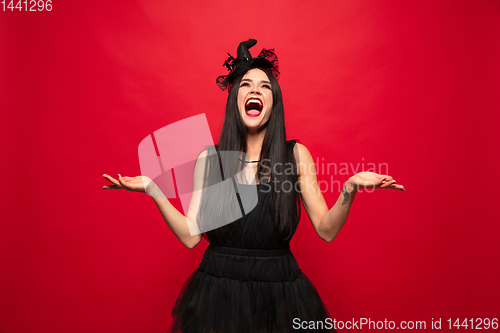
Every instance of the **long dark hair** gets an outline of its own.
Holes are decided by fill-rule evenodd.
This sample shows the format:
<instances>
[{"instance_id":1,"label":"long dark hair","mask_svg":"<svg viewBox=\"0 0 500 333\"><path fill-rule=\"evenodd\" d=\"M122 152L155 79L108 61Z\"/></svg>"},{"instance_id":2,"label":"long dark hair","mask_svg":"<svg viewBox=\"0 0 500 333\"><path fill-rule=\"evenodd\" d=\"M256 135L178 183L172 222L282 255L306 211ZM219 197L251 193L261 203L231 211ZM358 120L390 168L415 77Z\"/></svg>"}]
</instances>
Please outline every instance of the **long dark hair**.
<instances>
[{"instance_id":1,"label":"long dark hair","mask_svg":"<svg viewBox=\"0 0 500 333\"><path fill-rule=\"evenodd\" d=\"M295 190L297 185L297 173L295 160L286 140L286 135L284 111L281 89L277 80L271 72L264 68L255 67L265 72L271 83L273 102L270 118L266 124L267 128L259 158L260 162L257 169L257 181L262 183L270 181L271 197L270 207L275 223L272 239L282 239L286 240L292 237L300 218L300 197ZM216 148L218 152L247 152L247 129L241 117L237 102L238 93L241 80L246 73L242 73L233 80L227 101L225 117L219 142ZM213 194L201 200L208 200L201 206L208 207L215 207L209 201L215 199ZM223 169L232 170L229 175L234 175L238 168L235 164ZM226 179L228 175L224 175Z\"/></svg>"}]
</instances>

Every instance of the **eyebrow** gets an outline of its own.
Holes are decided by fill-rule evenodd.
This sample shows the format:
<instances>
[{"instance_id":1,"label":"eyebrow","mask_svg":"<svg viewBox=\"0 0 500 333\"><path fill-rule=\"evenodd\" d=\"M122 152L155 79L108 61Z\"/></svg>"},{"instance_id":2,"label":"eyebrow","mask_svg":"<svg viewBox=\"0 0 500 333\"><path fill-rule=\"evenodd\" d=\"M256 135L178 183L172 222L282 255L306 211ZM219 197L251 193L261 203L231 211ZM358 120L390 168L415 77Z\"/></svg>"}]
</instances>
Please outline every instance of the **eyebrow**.
<instances>
[{"instance_id":1,"label":"eyebrow","mask_svg":"<svg viewBox=\"0 0 500 333\"><path fill-rule=\"evenodd\" d=\"M266 83L271 84L271 82L266 80L262 80L261 83ZM243 79L240 81L248 81L253 82L253 80L249 79Z\"/></svg>"}]
</instances>

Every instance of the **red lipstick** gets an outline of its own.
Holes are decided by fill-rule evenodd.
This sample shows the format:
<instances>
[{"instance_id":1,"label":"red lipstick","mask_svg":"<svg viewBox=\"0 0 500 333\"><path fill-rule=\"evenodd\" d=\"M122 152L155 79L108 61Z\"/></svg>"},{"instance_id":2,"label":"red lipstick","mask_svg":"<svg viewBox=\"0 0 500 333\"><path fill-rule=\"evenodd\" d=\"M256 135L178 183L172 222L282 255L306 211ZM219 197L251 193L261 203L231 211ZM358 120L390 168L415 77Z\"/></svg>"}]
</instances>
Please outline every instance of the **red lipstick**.
<instances>
[{"instance_id":1,"label":"red lipstick","mask_svg":"<svg viewBox=\"0 0 500 333\"><path fill-rule=\"evenodd\" d=\"M245 103L245 112L247 116L254 117L258 117L261 113L263 109L263 104L261 99L256 97L249 97Z\"/></svg>"}]
</instances>

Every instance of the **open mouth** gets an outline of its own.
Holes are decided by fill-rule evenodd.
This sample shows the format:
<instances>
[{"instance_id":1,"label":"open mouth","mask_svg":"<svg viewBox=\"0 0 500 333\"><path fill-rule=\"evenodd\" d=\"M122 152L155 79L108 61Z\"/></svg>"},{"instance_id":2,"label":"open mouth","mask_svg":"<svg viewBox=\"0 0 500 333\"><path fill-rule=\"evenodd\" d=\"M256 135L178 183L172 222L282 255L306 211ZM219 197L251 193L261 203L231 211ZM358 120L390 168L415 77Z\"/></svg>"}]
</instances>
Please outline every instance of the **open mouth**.
<instances>
[{"instance_id":1,"label":"open mouth","mask_svg":"<svg viewBox=\"0 0 500 333\"><path fill-rule=\"evenodd\" d=\"M262 101L260 99L256 98L249 98L246 102L245 107L245 111L248 116L255 117L259 116L262 111L263 107Z\"/></svg>"}]
</instances>

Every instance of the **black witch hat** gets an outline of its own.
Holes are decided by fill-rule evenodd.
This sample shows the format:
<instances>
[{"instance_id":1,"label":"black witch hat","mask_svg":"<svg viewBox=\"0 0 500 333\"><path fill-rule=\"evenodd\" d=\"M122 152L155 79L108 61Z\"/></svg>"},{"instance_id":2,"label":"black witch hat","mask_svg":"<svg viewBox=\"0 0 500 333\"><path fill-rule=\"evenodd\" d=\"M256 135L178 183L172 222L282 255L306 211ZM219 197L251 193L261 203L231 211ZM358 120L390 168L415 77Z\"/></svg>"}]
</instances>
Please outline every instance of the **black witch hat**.
<instances>
[{"instance_id":1,"label":"black witch hat","mask_svg":"<svg viewBox=\"0 0 500 333\"><path fill-rule=\"evenodd\" d=\"M229 56L223 65L227 67L229 71L229 75L221 75L216 80L217 85L223 90L230 90L234 79L237 75L245 72L252 68L258 67L267 69L278 79L280 75L278 65L278 59L273 49L262 49L257 58L253 58L248 50L258 42L254 39L249 39L248 41L244 41L240 43L237 49L237 57L236 59L228 53Z\"/></svg>"}]
</instances>

